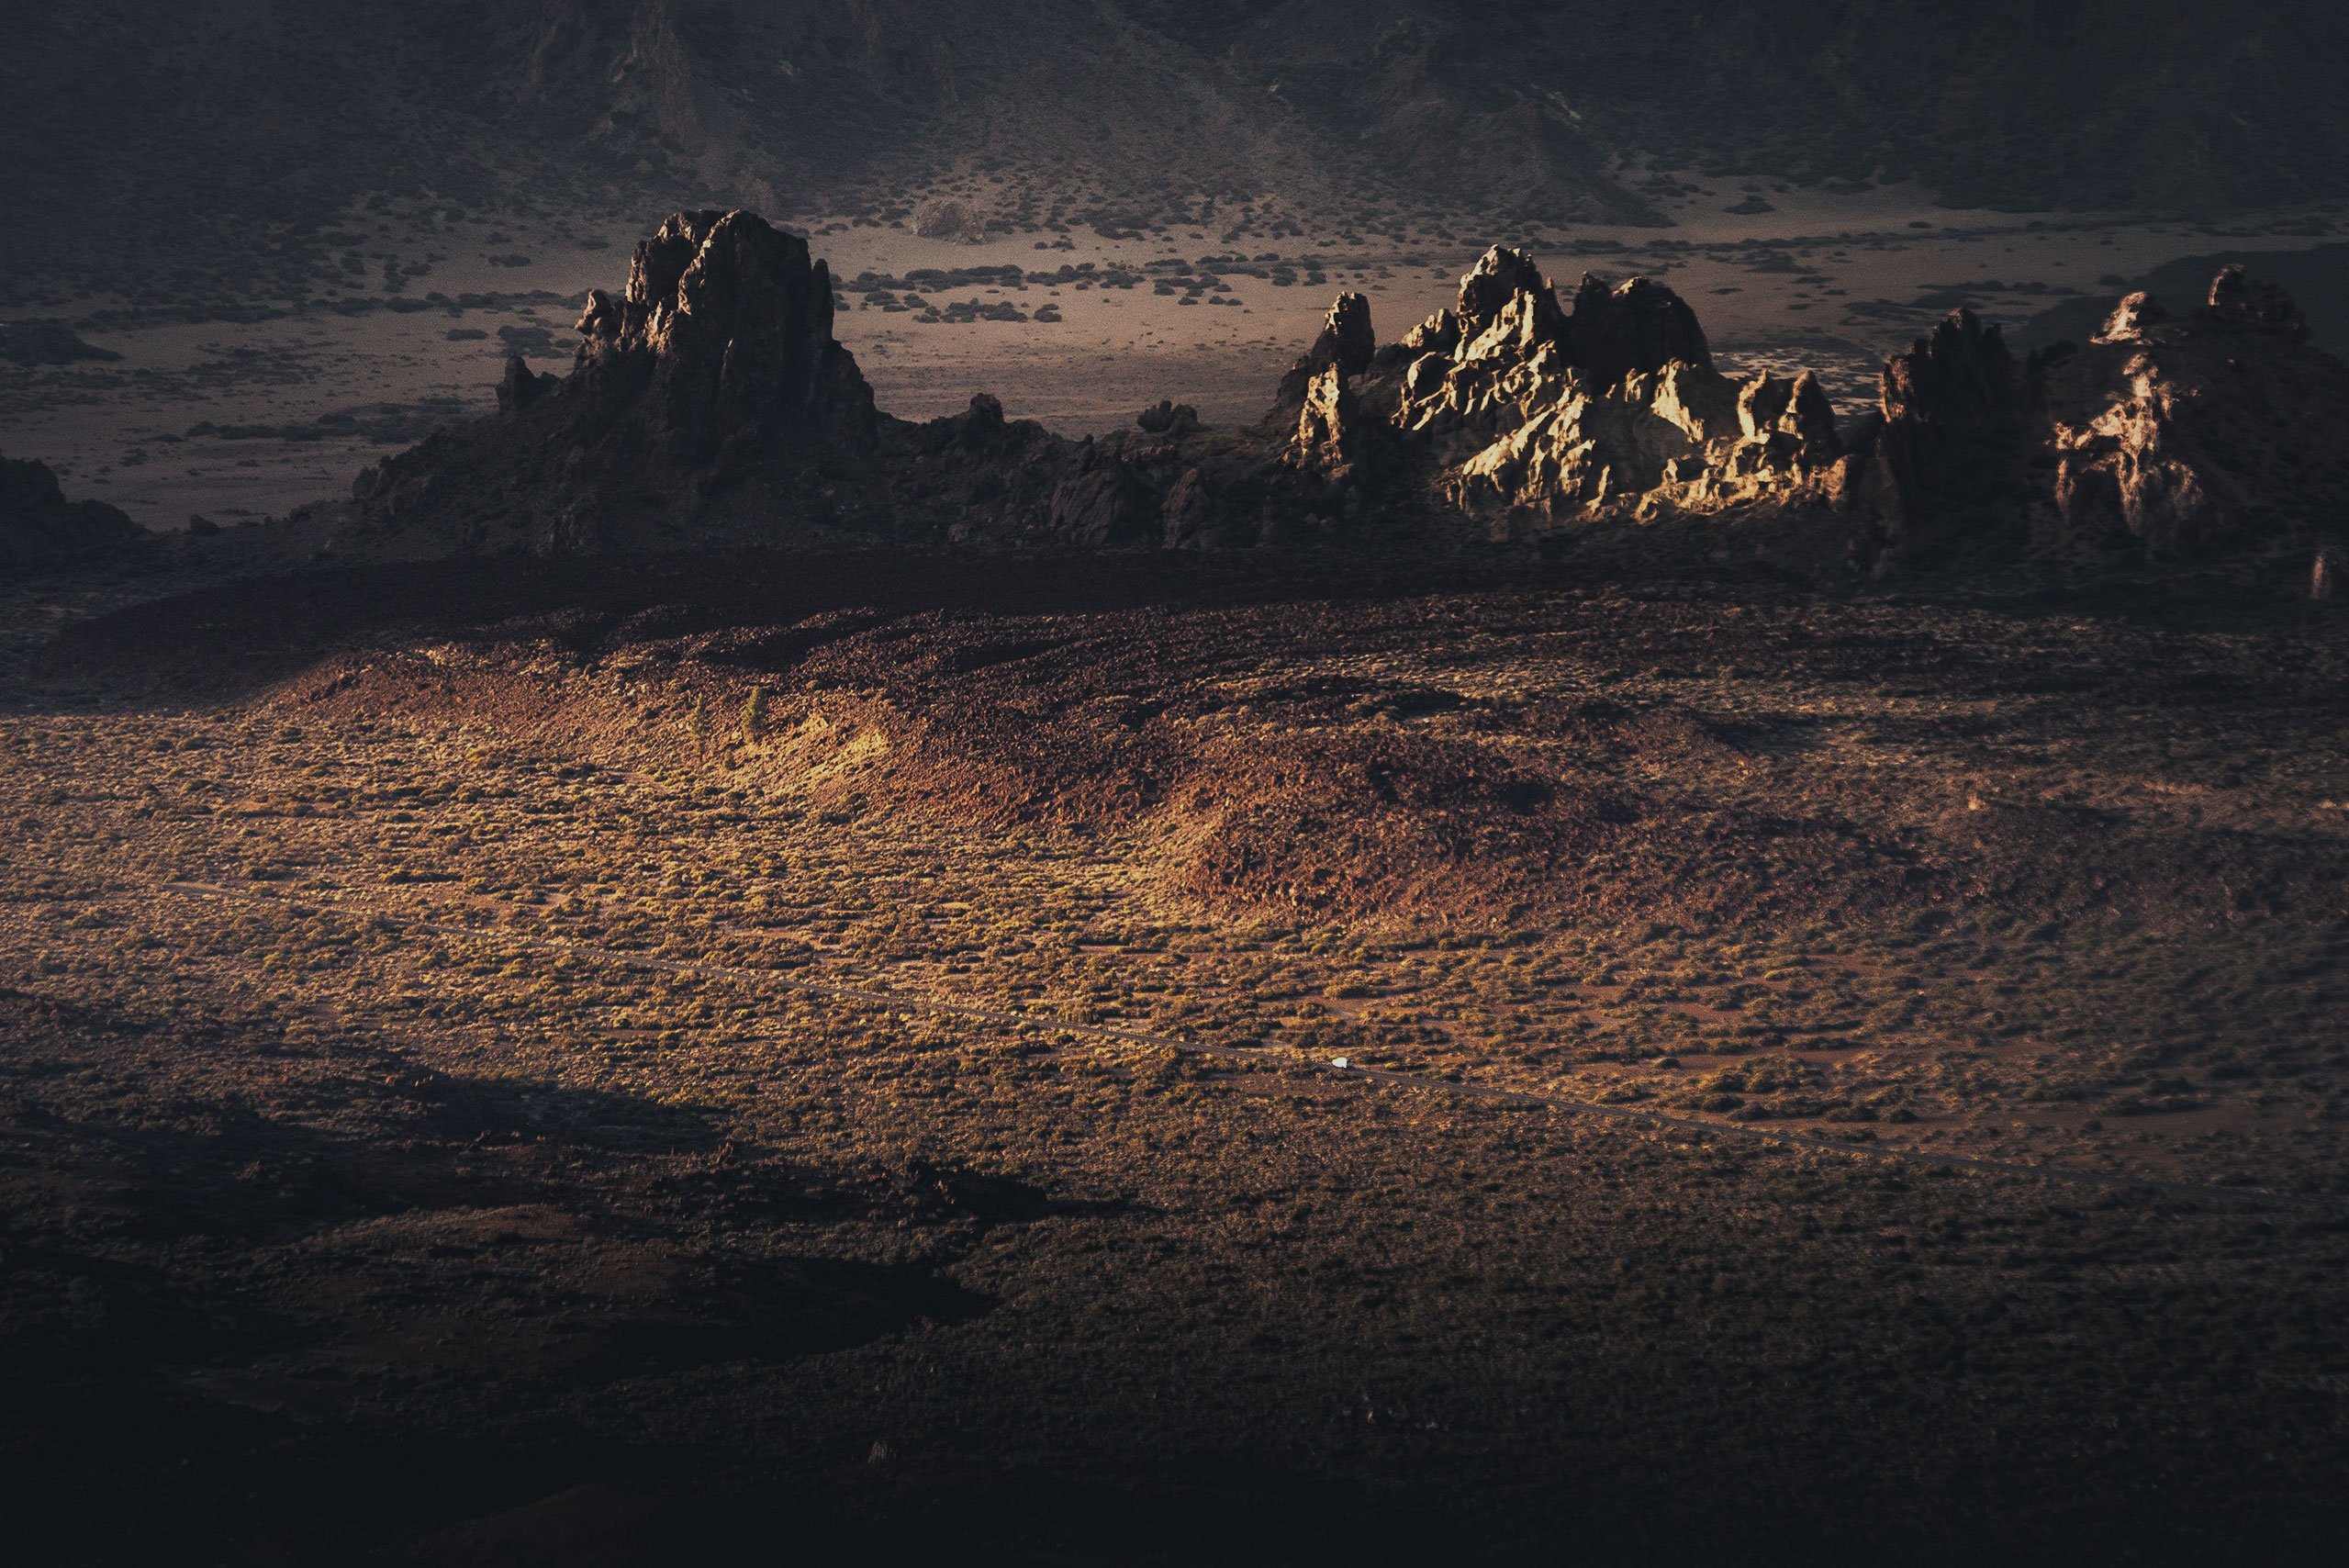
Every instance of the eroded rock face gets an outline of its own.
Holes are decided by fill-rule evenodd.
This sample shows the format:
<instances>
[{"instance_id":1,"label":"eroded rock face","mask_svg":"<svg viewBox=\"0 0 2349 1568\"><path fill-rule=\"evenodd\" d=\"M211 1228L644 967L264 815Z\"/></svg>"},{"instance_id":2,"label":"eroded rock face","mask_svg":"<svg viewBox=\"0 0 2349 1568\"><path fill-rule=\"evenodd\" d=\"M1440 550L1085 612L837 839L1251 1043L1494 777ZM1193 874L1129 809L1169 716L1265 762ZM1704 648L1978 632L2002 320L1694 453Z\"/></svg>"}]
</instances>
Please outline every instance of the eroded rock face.
<instances>
[{"instance_id":1,"label":"eroded rock face","mask_svg":"<svg viewBox=\"0 0 2349 1568\"><path fill-rule=\"evenodd\" d=\"M1854 434L1854 476L1846 498L1873 514L1873 568L1882 572L1990 528L2018 528L2030 497L2026 476L2024 376L1997 328L1962 309L1946 318L1906 353L1888 361L1882 375L1878 413Z\"/></svg>"},{"instance_id":2,"label":"eroded rock face","mask_svg":"<svg viewBox=\"0 0 2349 1568\"><path fill-rule=\"evenodd\" d=\"M625 297L616 302L597 291L579 324L584 342L576 378L590 396L632 401L637 422L664 441L680 468L709 463L730 442L859 444L869 441L874 416L870 393L849 353L833 337L834 297L828 266L812 257L805 241L775 230L754 214L704 212L677 214L637 249Z\"/></svg>"},{"instance_id":3,"label":"eroded rock face","mask_svg":"<svg viewBox=\"0 0 2349 1568\"><path fill-rule=\"evenodd\" d=\"M118 509L97 501L68 501L54 473L44 463L0 458L0 577L84 560L129 548L145 537L144 532Z\"/></svg>"},{"instance_id":4,"label":"eroded rock face","mask_svg":"<svg viewBox=\"0 0 2349 1568\"><path fill-rule=\"evenodd\" d=\"M1369 437L1361 407L1339 365L1332 364L1314 377L1305 391L1292 451L1299 464L1342 482L1351 477L1367 454Z\"/></svg>"},{"instance_id":5,"label":"eroded rock face","mask_svg":"<svg viewBox=\"0 0 2349 1568\"><path fill-rule=\"evenodd\" d=\"M1852 490L1882 547L1877 570L1966 548L2011 558L2028 552L2057 564L2089 567L2119 558L2176 560L2294 543L2324 528L2349 483L2349 366L2311 346L2309 327L2287 295L2232 267L2215 278L2206 306L2181 319L2143 293L2123 298L2087 345L2061 344L2019 365L1994 329L1960 311L1885 367L1881 414L1861 436Z\"/></svg>"},{"instance_id":6,"label":"eroded rock face","mask_svg":"<svg viewBox=\"0 0 2349 1568\"><path fill-rule=\"evenodd\" d=\"M624 293L592 292L578 325L583 343L568 377L540 376L513 360L498 387L499 415L447 431L361 476L353 493L359 525L347 548L389 552L573 551L804 541L842 532L909 542L1125 548L1239 547L1302 528L1310 536L1360 507L1347 420L1333 423L1326 462L1297 463L1290 451L1304 396L1279 429L1222 432L1202 428L1195 409L1169 402L1141 413L1131 431L1070 442L980 396L964 414L919 425L880 415L851 355L832 338L834 303L829 273L802 242L746 212L677 214L637 248ZM1365 299L1341 299L1309 357L1337 380L1366 368L1376 344ZM1345 401L1324 390L1316 406L1332 413Z\"/></svg>"},{"instance_id":7,"label":"eroded rock face","mask_svg":"<svg viewBox=\"0 0 2349 1568\"><path fill-rule=\"evenodd\" d=\"M2060 543L2077 550L2136 549L2154 558L2187 558L2233 547L2287 542L2340 516L2349 489L2349 365L2310 346L2309 328L2288 296L2232 266L2214 279L2207 308L2177 319L2128 299L2089 346L2051 355L2033 370L2036 419L2030 442L2054 465L2052 497Z\"/></svg>"},{"instance_id":8,"label":"eroded rock face","mask_svg":"<svg viewBox=\"0 0 2349 1568\"><path fill-rule=\"evenodd\" d=\"M1407 335L1399 352L1392 422L1434 458L1438 491L1466 512L1515 532L1538 532L1600 516L1709 510L1818 489L1840 457L1832 410L1816 379L1735 381L1717 371L1693 311L1666 286L1637 278L1616 288L1586 275L1570 317L1535 263L1518 252L1495 247L1464 278L1458 305Z\"/></svg>"},{"instance_id":9,"label":"eroded rock face","mask_svg":"<svg viewBox=\"0 0 2349 1568\"><path fill-rule=\"evenodd\" d=\"M1572 361L1599 386L1611 386L1638 373L1654 374L1674 364L1713 368L1707 342L1693 310L1672 288L1645 278L1634 278L1613 289L1597 277L1586 274L1577 291L1572 318L1570 346Z\"/></svg>"},{"instance_id":10,"label":"eroded rock face","mask_svg":"<svg viewBox=\"0 0 2349 1568\"><path fill-rule=\"evenodd\" d=\"M1357 378L1369 369L1378 347L1369 300L1364 295L1349 292L1338 296L1313 345L1284 377L1276 398L1276 409L1295 409L1303 403L1309 386L1326 372L1334 368L1346 379Z\"/></svg>"},{"instance_id":11,"label":"eroded rock face","mask_svg":"<svg viewBox=\"0 0 2349 1568\"><path fill-rule=\"evenodd\" d=\"M2234 271L2220 275L2205 308L2177 320L2143 296L2122 301L2093 342L2017 364L1996 328L1961 310L1885 366L1877 410L1844 432L1817 376L1732 378L1716 366L1695 312L1660 283L1583 278L1569 310L1531 257L1495 247L1465 275L1455 305L1381 348L1365 297L1343 295L1258 426L1221 431L1169 400L1102 438L1069 441L981 396L964 414L920 426L878 415L853 360L833 338L830 274L803 244L747 213L681 213L639 247L625 293L590 296L576 369L559 379L509 363L497 418L442 434L361 477L356 502L368 527L431 527L439 550L774 543L843 530L910 542L1119 548L1229 548L1346 538L1536 537L1599 522L1734 515L1756 541L1780 521L1806 562L1845 561L1879 572L1939 562L2019 563L2027 551L2179 557L2280 539L2305 552L2349 491L2349 367L2316 350L2288 297Z\"/></svg>"},{"instance_id":12,"label":"eroded rock face","mask_svg":"<svg viewBox=\"0 0 2349 1568\"><path fill-rule=\"evenodd\" d=\"M578 324L583 342L569 377L538 376L515 359L498 387L500 419L443 433L359 476L353 498L373 528L454 530L464 546L496 546L500 532L523 548L563 549L633 543L725 509L721 498L752 480L791 490L790 476L826 460L870 452L879 428L870 392L849 353L833 338L834 299L829 271L800 241L748 212L677 213L637 248L624 295L594 290Z\"/></svg>"}]
</instances>

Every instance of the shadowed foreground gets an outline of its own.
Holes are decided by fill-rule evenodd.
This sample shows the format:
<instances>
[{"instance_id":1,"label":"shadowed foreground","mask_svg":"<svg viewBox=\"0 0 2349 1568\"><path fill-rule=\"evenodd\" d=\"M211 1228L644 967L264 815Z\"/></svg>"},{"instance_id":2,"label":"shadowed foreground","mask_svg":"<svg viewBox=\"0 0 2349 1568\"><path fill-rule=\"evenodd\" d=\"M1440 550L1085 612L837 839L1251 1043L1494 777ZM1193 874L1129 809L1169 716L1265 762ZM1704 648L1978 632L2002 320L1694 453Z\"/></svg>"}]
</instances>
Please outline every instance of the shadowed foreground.
<instances>
[{"instance_id":1,"label":"shadowed foreground","mask_svg":"<svg viewBox=\"0 0 2349 1568\"><path fill-rule=\"evenodd\" d=\"M1733 584L1394 583L1313 563L870 555L440 566L216 587L48 631L11 628L30 673L0 725L0 814L24 847L0 867L0 1406L7 1514L39 1562L651 1563L702 1559L1057 1562L2330 1561L2343 1524L2343 631L2320 606L1834 600ZM1524 1089L1654 1123L1458 1095L1449 1084ZM2009 1170L1955 1171L1883 1155L1951 1155Z\"/></svg>"}]
</instances>

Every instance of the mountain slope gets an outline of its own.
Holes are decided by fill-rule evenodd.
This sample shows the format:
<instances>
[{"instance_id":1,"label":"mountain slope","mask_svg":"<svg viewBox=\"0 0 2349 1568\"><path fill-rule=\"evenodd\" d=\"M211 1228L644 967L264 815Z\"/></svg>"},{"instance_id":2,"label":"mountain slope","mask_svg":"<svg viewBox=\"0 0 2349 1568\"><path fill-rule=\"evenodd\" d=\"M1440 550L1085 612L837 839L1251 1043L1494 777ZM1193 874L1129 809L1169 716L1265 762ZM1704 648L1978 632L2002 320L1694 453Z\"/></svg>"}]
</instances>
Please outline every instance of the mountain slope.
<instances>
[{"instance_id":1,"label":"mountain slope","mask_svg":"<svg viewBox=\"0 0 2349 1568\"><path fill-rule=\"evenodd\" d=\"M375 194L493 212L630 212L704 199L805 216L865 213L898 222L950 182L976 192L971 221L1006 229L1210 221L1249 201L1316 227L1426 220L1643 221L1651 216L1624 161L1806 178L1918 177L1961 203L2214 210L2349 196L2349 100L2331 87L2349 51L2349 14L2319 0L2095 0L2060 8L2030 1L1529 0L1504 12L1456 0L420 0L390 8L347 0L116 0L112 5L17 8L0 62L0 288L17 304L115 289L179 300L210 292L296 294L322 264L317 233Z\"/></svg>"}]
</instances>

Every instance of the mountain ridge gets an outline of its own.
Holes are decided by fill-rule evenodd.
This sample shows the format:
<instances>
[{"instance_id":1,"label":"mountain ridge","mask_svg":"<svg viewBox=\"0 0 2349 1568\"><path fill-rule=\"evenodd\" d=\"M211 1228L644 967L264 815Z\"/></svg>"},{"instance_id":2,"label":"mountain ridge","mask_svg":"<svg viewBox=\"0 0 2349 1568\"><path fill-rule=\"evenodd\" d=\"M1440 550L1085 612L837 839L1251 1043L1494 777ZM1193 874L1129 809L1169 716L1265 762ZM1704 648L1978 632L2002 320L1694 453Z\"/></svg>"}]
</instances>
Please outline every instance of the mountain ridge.
<instances>
[{"instance_id":1,"label":"mountain ridge","mask_svg":"<svg viewBox=\"0 0 2349 1568\"><path fill-rule=\"evenodd\" d=\"M636 211L690 204L753 207L788 218L858 209L902 222L921 192L977 174L993 194L975 220L1009 230L1211 220L1249 202L1315 223L1659 221L1645 167L1809 180L1919 179L1954 203L2214 211L2348 196L2349 106L2329 89L2331 63L2349 57L2349 17L2312 0L2276 0L2249 11L2202 0L2096 1L2052 17L2022 0L1910 6L1552 0L1497 13L1445 0L1239 0L1202 7L1140 0L908 3L904 0L417 0L393 10L344 1L229 0L198 8L126 0L103 11L56 6L17 17L0 68L0 206L63 219L14 226L0 245L9 274L92 291L130 276L164 289L236 266L291 291L318 268L319 234L355 203L388 193L482 210ZM209 260L141 264L158 224Z\"/></svg>"}]
</instances>

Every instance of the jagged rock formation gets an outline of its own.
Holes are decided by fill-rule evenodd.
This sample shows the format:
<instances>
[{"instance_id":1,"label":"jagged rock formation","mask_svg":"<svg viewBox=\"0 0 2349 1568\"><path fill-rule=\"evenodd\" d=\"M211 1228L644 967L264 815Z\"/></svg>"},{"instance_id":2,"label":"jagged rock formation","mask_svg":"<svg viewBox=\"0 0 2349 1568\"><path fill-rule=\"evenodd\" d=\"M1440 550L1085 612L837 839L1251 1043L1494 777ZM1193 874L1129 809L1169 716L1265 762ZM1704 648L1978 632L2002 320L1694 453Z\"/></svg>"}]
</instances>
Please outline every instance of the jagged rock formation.
<instances>
[{"instance_id":1,"label":"jagged rock formation","mask_svg":"<svg viewBox=\"0 0 2349 1568\"><path fill-rule=\"evenodd\" d=\"M1881 378L1878 409L1847 434L1850 452L1840 500L1861 513L1862 529L1854 543L1854 558L1880 575L1960 544L1979 544L1989 536L1992 550L2013 554L2027 532L2027 512L2032 499L2025 453L2025 378L1998 330L1963 308L1946 318L1905 353L1888 360Z\"/></svg>"},{"instance_id":2,"label":"jagged rock formation","mask_svg":"<svg viewBox=\"0 0 2349 1568\"><path fill-rule=\"evenodd\" d=\"M121 510L99 501L67 501L54 472L39 462L0 459L0 576L12 576L38 568L64 565L122 550L147 537Z\"/></svg>"},{"instance_id":3,"label":"jagged rock formation","mask_svg":"<svg viewBox=\"0 0 2349 1568\"><path fill-rule=\"evenodd\" d=\"M870 392L850 353L833 338L834 296L828 270L801 241L747 212L678 213L637 248L624 295L593 291L578 327L584 340L570 377L537 376L516 358L498 389L501 419L442 433L360 476L353 497L369 525L380 532L419 524L470 535L475 546L520 542L541 549L642 543L728 510L721 498L748 478L763 482L740 502L745 510L791 500L793 475L872 449L879 425Z\"/></svg>"},{"instance_id":4,"label":"jagged rock formation","mask_svg":"<svg viewBox=\"0 0 2349 1568\"><path fill-rule=\"evenodd\" d=\"M1571 315L1531 258L1496 246L1464 278L1456 308L1438 313L1378 357L1379 374L1361 397L1433 463L1432 487L1454 506L1505 532L1537 532L1599 516L1712 510L1765 498L1824 498L1840 455L1831 409L1815 378L1736 382L1717 370L1695 314L1669 287L1640 278L1612 287L1594 276L1582 280Z\"/></svg>"},{"instance_id":5,"label":"jagged rock formation","mask_svg":"<svg viewBox=\"0 0 2349 1568\"><path fill-rule=\"evenodd\" d=\"M833 338L834 298L828 271L801 241L744 211L676 215L637 249L624 295L593 291L578 326L584 342L568 377L539 375L514 359L498 390L498 417L446 431L360 476L353 491L358 548L553 552L698 543L781 543L839 528L897 540L1118 547L1227 548L1319 530L1343 511L1345 474L1289 463L1281 443L1253 433L1202 431L1195 409L1167 403L1141 414L1133 431L1072 442L1031 421L1008 421L999 402L982 395L964 414L919 426L880 415L852 355ZM1341 303L1317 352L1337 367L1365 363L1372 346L1366 302Z\"/></svg>"},{"instance_id":6,"label":"jagged rock formation","mask_svg":"<svg viewBox=\"0 0 2349 1568\"><path fill-rule=\"evenodd\" d=\"M1325 475L1341 484L1350 481L1368 455L1372 437L1359 398L1350 388L1341 369L1334 364L1316 375L1305 389L1291 451L1292 461L1302 468Z\"/></svg>"},{"instance_id":7,"label":"jagged rock formation","mask_svg":"<svg viewBox=\"0 0 2349 1568\"><path fill-rule=\"evenodd\" d=\"M1356 292L1340 293L1314 344L1285 376L1276 396L1275 409L1293 409L1304 403L1308 388L1328 370L1335 368L1344 379L1359 376L1369 369L1378 349L1368 297Z\"/></svg>"},{"instance_id":8,"label":"jagged rock formation","mask_svg":"<svg viewBox=\"0 0 2349 1568\"><path fill-rule=\"evenodd\" d=\"M2156 558L2185 558L2235 544L2292 540L2312 524L2339 526L2349 488L2349 365L2309 345L2310 331L2287 296L2232 266L2215 278L2207 307L2184 318L2170 318L2143 295L2126 299L2090 344L2073 352L2053 351L2034 366L2035 446L2055 463L2052 499L2067 542L2094 549L2137 548Z\"/></svg>"},{"instance_id":9,"label":"jagged rock formation","mask_svg":"<svg viewBox=\"0 0 2349 1568\"><path fill-rule=\"evenodd\" d=\"M2031 553L2078 565L2129 555L2162 561L2306 540L2349 493L2349 366L2310 346L2308 326L2282 291L2227 270L2191 319L2172 320L2143 296L2123 301L2095 342L2016 362L1997 329L1962 309L1885 367L1878 410L1843 432L1816 377L1731 379L1716 369L1695 316L1669 288L1639 278L1615 288L1586 276L1566 311L1529 258L1496 248L1463 281L1459 302L1379 353L1362 383L1329 370L1296 430L1294 453L1333 473L1352 467L1330 456L1342 425L1354 450L1376 446L1359 409L1392 426L1443 501L1505 535L1538 534L1599 521L1736 512L1751 517L1830 513L1847 519L1854 561L1878 573L1926 563L2013 561Z\"/></svg>"},{"instance_id":10,"label":"jagged rock formation","mask_svg":"<svg viewBox=\"0 0 2349 1568\"><path fill-rule=\"evenodd\" d=\"M680 213L638 249L625 295L591 294L576 370L560 379L509 363L495 418L442 435L361 476L354 498L365 537L428 536L434 548L571 550L685 543L776 543L842 529L900 541L1118 548L1222 548L1338 538L1536 538L1667 519L1710 520L1764 552L1778 523L1842 541L1838 556L1878 574L1929 564L2014 564L2031 552L2066 559L2170 558L2320 536L2319 513L2349 489L2349 367L2314 349L2289 299L2235 273L2220 274L2206 308L2176 321L2143 297L2123 301L2095 342L2016 362L1997 329L1961 310L1885 367L1878 410L1842 431L1816 376L1732 378L1717 367L1694 311L1661 283L1583 278L1568 309L1531 257L1495 247L1463 278L1457 304L1381 348L1366 298L1343 295L1254 430L1208 431L1191 408L1163 402L1114 435L1070 442L979 397L964 414L918 426L878 414L853 359L833 338L830 275L801 241L742 213Z\"/></svg>"},{"instance_id":11,"label":"jagged rock formation","mask_svg":"<svg viewBox=\"0 0 2349 1568\"><path fill-rule=\"evenodd\" d=\"M833 337L834 294L827 264L812 258L806 244L747 212L677 214L637 250L625 296L620 300L595 290L577 328L585 338L577 376L584 395L608 404L627 402L637 428L662 443L680 468L698 467L741 445L857 445L870 441L875 415L870 393L849 353Z\"/></svg>"},{"instance_id":12,"label":"jagged rock formation","mask_svg":"<svg viewBox=\"0 0 2349 1568\"><path fill-rule=\"evenodd\" d=\"M1885 367L1881 414L1859 433L1856 497L1870 516L1877 570L1965 550L2004 557L2028 552L2059 564L2091 566L2120 557L2164 561L2299 544L2337 527L2341 496L2349 492L2349 365L2310 346L2310 330L2287 295L2230 266L2215 277L2205 308L2176 318L2147 294L2123 298L2088 344L2061 343L2018 364L1997 331L1961 311Z\"/></svg>"},{"instance_id":13,"label":"jagged rock formation","mask_svg":"<svg viewBox=\"0 0 2349 1568\"><path fill-rule=\"evenodd\" d=\"M1576 292L1569 346L1574 362L1594 386L1610 388L1633 374L1657 371L1674 364L1711 370L1713 364L1706 340L1692 308L1670 287L1638 277L1613 290L1594 276L1586 274Z\"/></svg>"}]
</instances>

